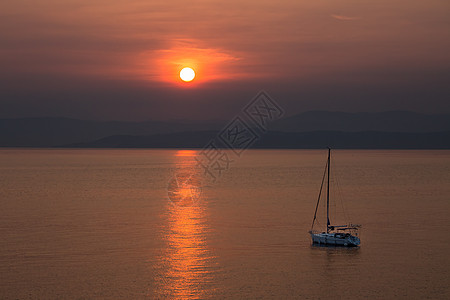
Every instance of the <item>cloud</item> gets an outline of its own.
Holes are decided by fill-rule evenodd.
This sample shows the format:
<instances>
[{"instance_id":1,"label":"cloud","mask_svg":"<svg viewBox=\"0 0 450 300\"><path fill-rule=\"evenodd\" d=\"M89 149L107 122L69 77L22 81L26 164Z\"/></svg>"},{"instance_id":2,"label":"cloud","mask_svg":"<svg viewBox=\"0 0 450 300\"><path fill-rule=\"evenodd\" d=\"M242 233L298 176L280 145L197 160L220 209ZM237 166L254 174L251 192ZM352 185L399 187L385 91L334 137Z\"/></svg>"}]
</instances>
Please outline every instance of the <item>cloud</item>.
<instances>
[{"instance_id":1,"label":"cloud","mask_svg":"<svg viewBox=\"0 0 450 300\"><path fill-rule=\"evenodd\" d=\"M338 20L347 21L358 20L362 18L360 17L353 17L341 15L333 14L330 16Z\"/></svg>"},{"instance_id":2,"label":"cloud","mask_svg":"<svg viewBox=\"0 0 450 300\"><path fill-rule=\"evenodd\" d=\"M180 80L178 74L181 69L187 66L193 68L196 72L196 80L203 82L220 79L224 80L247 77L251 74L246 74L241 70L239 62L243 59L242 53L221 48L215 47L211 47L204 42L198 40L187 38L177 38L171 40L167 48L150 51L141 54L139 60L143 62L143 75L149 79L160 82L175 83Z\"/></svg>"}]
</instances>

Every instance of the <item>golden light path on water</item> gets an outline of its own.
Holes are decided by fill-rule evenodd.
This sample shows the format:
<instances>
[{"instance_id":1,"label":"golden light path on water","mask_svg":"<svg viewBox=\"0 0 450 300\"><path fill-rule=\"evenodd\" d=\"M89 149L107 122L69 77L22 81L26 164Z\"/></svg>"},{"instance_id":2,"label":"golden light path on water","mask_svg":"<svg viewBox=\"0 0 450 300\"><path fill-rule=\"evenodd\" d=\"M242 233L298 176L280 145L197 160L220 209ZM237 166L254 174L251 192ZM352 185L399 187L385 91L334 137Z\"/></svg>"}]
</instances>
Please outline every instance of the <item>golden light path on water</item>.
<instances>
[{"instance_id":1,"label":"golden light path on water","mask_svg":"<svg viewBox=\"0 0 450 300\"><path fill-rule=\"evenodd\" d=\"M214 280L215 260L208 246L207 236L210 230L207 221L207 209L204 200L186 201L181 203L194 203L190 206L180 206L172 201L168 201L167 208L163 217L165 223L162 228L163 238L165 245L159 260L157 284L158 289L156 293L159 297L178 299L202 299L206 297L210 297L213 290L211 286ZM175 155L176 165L175 173L188 174L194 170L196 151L179 150ZM169 183L168 192L183 197L189 197L193 195L182 185L175 187ZM180 191L170 190L176 188ZM184 176L180 176L181 180Z\"/></svg>"}]
</instances>

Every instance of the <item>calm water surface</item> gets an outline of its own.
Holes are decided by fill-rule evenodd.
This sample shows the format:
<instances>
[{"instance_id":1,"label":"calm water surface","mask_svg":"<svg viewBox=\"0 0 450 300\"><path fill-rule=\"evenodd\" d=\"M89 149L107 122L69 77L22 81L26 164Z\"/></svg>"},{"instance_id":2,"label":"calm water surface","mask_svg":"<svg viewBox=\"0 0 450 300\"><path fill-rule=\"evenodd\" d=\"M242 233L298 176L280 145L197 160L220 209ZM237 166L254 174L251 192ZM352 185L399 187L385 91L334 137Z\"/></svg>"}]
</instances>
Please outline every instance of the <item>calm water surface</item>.
<instances>
[{"instance_id":1,"label":"calm water surface","mask_svg":"<svg viewBox=\"0 0 450 300\"><path fill-rule=\"evenodd\" d=\"M7 299L222 299L270 299L370 298L377 299L445 299L450 297L450 236L449 232L450 192L450 151L334 151L333 182L339 180L339 199L331 207L337 218L342 202L352 222L364 224L361 234L362 247L349 249L313 247L307 232L310 228L326 158L326 151L290 150L253 150L245 152L215 183L203 186L200 199L192 206L175 206L168 196L168 183L178 171L192 169L195 151L169 150L29 150L5 149L0 151L0 299Z\"/></svg>"}]
</instances>

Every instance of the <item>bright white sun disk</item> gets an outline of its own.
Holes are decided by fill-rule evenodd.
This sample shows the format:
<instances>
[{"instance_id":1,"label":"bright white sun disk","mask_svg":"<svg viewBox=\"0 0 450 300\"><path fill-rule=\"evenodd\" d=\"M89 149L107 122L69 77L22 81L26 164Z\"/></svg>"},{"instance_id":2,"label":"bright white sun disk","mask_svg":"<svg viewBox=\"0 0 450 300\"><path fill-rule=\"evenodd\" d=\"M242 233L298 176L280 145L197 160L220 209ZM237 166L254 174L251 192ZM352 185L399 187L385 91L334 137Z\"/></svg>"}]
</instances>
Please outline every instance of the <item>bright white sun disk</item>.
<instances>
[{"instance_id":1,"label":"bright white sun disk","mask_svg":"<svg viewBox=\"0 0 450 300\"><path fill-rule=\"evenodd\" d=\"M188 67L184 67L180 72L180 77L183 81L188 82L192 81L195 77L195 73L193 69Z\"/></svg>"}]
</instances>

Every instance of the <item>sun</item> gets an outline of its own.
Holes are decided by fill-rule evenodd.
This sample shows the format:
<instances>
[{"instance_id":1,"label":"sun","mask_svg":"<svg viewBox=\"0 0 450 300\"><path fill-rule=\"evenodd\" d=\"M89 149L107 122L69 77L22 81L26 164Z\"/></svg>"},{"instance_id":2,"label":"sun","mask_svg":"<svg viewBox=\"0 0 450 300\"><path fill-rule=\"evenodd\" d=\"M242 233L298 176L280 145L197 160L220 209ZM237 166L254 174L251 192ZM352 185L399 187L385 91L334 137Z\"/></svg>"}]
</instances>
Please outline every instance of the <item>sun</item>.
<instances>
[{"instance_id":1,"label":"sun","mask_svg":"<svg viewBox=\"0 0 450 300\"><path fill-rule=\"evenodd\" d=\"M193 69L188 67L184 67L180 72L180 77L183 81L188 82L192 81L195 77L195 73Z\"/></svg>"}]
</instances>

